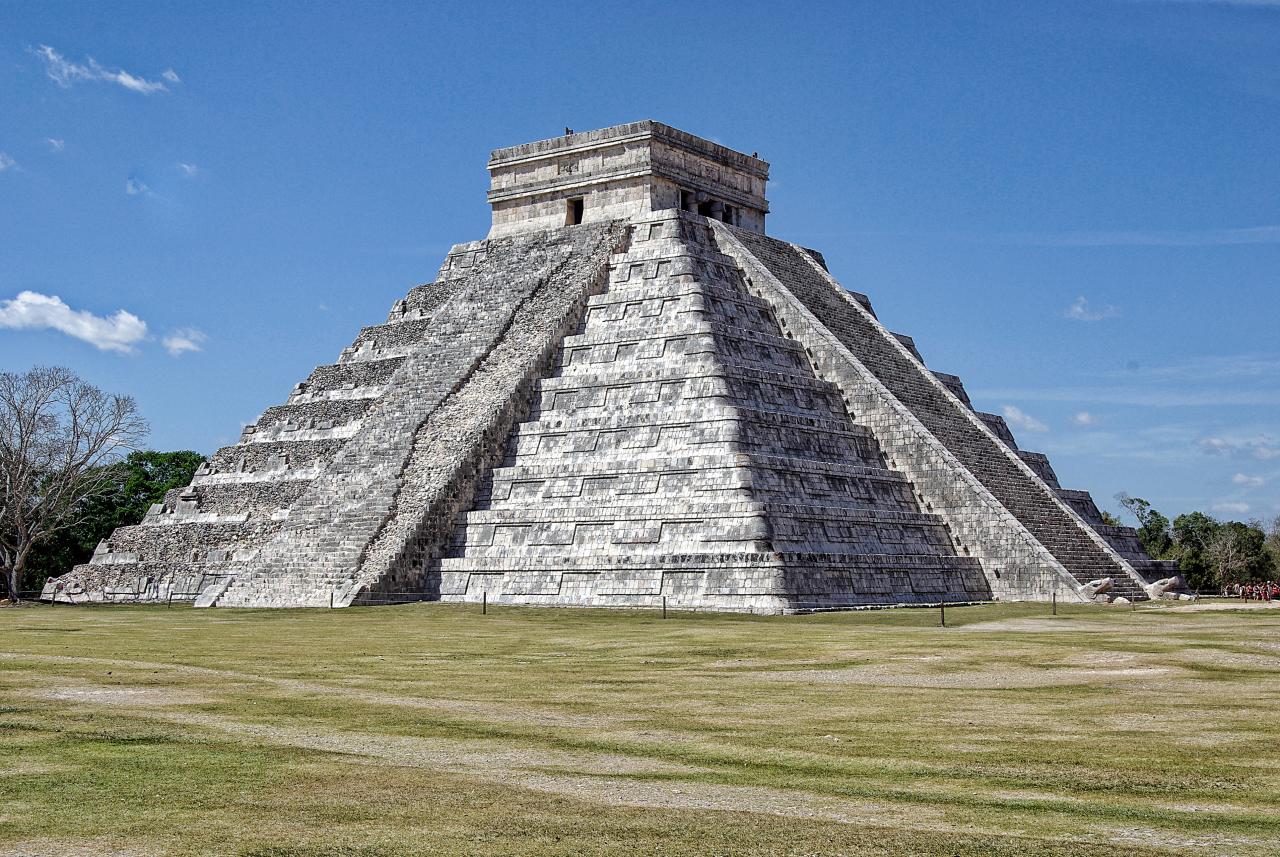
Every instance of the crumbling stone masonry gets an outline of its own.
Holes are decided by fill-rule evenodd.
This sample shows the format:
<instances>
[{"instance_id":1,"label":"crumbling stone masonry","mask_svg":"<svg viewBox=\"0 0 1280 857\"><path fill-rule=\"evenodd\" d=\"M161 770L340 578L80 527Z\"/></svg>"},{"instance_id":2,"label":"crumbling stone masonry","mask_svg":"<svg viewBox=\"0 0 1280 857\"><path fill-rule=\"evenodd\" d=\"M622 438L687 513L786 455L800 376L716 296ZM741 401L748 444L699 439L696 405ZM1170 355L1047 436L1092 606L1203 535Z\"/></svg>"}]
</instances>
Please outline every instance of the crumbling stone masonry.
<instances>
[{"instance_id":1,"label":"crumbling stone masonry","mask_svg":"<svg viewBox=\"0 0 1280 857\"><path fill-rule=\"evenodd\" d=\"M171 493L137 526L120 528L101 544L90 562L49 583L44 596L77 601L195 600L197 606L333 606L415 599L577 606L686 608L778 612L871 605L1060 598L1146 598L1143 585L1177 571L1146 556L1130 528L1107 526L1087 492L1062 489L1046 457L1020 449L1001 417L976 412L959 378L927 369L913 340L882 327L866 296L839 287L819 253L765 236L767 163L654 122L641 122L494 151L490 161L493 226L488 239L454 246L434 281L398 300L385 323L364 329L335 365L320 367L231 446L217 451L188 487Z\"/></svg>"}]
</instances>

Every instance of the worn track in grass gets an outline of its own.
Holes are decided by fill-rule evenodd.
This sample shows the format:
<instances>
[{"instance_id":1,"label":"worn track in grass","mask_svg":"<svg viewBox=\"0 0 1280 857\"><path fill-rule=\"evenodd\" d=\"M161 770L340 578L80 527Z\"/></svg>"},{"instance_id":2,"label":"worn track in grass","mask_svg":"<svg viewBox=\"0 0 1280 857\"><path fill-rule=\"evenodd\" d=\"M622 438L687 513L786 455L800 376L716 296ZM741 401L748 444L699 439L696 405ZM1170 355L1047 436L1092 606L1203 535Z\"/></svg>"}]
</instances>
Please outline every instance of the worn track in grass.
<instances>
[{"instance_id":1,"label":"worn track in grass","mask_svg":"<svg viewBox=\"0 0 1280 857\"><path fill-rule=\"evenodd\" d=\"M1153 605L1135 611L1010 605L949 609L945 630L933 611L913 610L772 618L542 609L490 609L426 605L336 611L193 611L177 608L41 608L0 611L0 854L239 854L278 855L491 854L1280 854L1280 724L1280 613L1260 610L1188 611Z\"/></svg>"}]
</instances>

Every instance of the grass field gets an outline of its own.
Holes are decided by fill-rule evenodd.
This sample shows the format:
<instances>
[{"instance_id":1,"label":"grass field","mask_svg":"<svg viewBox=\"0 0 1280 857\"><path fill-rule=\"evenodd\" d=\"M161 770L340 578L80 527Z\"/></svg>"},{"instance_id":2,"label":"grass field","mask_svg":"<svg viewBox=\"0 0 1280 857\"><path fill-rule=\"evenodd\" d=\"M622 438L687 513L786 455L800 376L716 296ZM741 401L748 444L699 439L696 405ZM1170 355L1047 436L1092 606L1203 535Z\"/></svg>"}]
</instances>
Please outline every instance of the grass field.
<instances>
[{"instance_id":1,"label":"grass field","mask_svg":"<svg viewBox=\"0 0 1280 857\"><path fill-rule=\"evenodd\" d=\"M418 604L328 612L54 607L0 610L0 855L254 855L258 857L421 854L1103 855L1280 853L1280 610L1061 608L1054 618L1042 604L950 609L943 629L934 610L908 610L783 617L632 613Z\"/></svg>"}]
</instances>

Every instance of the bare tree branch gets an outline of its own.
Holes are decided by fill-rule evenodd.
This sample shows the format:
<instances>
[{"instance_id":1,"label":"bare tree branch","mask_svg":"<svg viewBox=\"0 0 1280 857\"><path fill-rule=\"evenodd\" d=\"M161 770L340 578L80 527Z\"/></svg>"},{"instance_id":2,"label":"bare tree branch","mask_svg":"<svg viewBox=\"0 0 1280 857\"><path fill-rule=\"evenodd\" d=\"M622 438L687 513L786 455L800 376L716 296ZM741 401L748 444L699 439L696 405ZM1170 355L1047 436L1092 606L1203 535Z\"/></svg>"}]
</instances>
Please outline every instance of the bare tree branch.
<instances>
[{"instance_id":1,"label":"bare tree branch","mask_svg":"<svg viewBox=\"0 0 1280 857\"><path fill-rule=\"evenodd\" d=\"M124 453L136 449L149 430L131 397L105 393L62 367L36 367L25 373L0 373L0 497L0 563L6 573L10 599L17 601L26 557L35 545L81 520L85 500L104 487L108 476L105 466L118 460Z\"/></svg>"}]
</instances>

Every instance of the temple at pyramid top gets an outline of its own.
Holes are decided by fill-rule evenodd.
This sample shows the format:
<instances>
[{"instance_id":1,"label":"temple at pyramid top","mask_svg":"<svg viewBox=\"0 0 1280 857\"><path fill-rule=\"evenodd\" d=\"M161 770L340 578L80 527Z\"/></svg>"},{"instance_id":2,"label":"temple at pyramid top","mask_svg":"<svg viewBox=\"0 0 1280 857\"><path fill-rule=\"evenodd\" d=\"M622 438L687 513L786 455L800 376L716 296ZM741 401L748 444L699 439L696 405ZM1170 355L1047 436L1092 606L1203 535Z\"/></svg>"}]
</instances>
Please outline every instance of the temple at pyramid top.
<instances>
[{"instance_id":1,"label":"temple at pyramid top","mask_svg":"<svg viewBox=\"0 0 1280 857\"><path fill-rule=\"evenodd\" d=\"M703 215L745 230L763 234L768 205L765 194L769 163L650 119L493 150L488 163L491 179L488 199L492 207L491 238L529 231L642 216L654 211L678 209Z\"/></svg>"}]
</instances>

